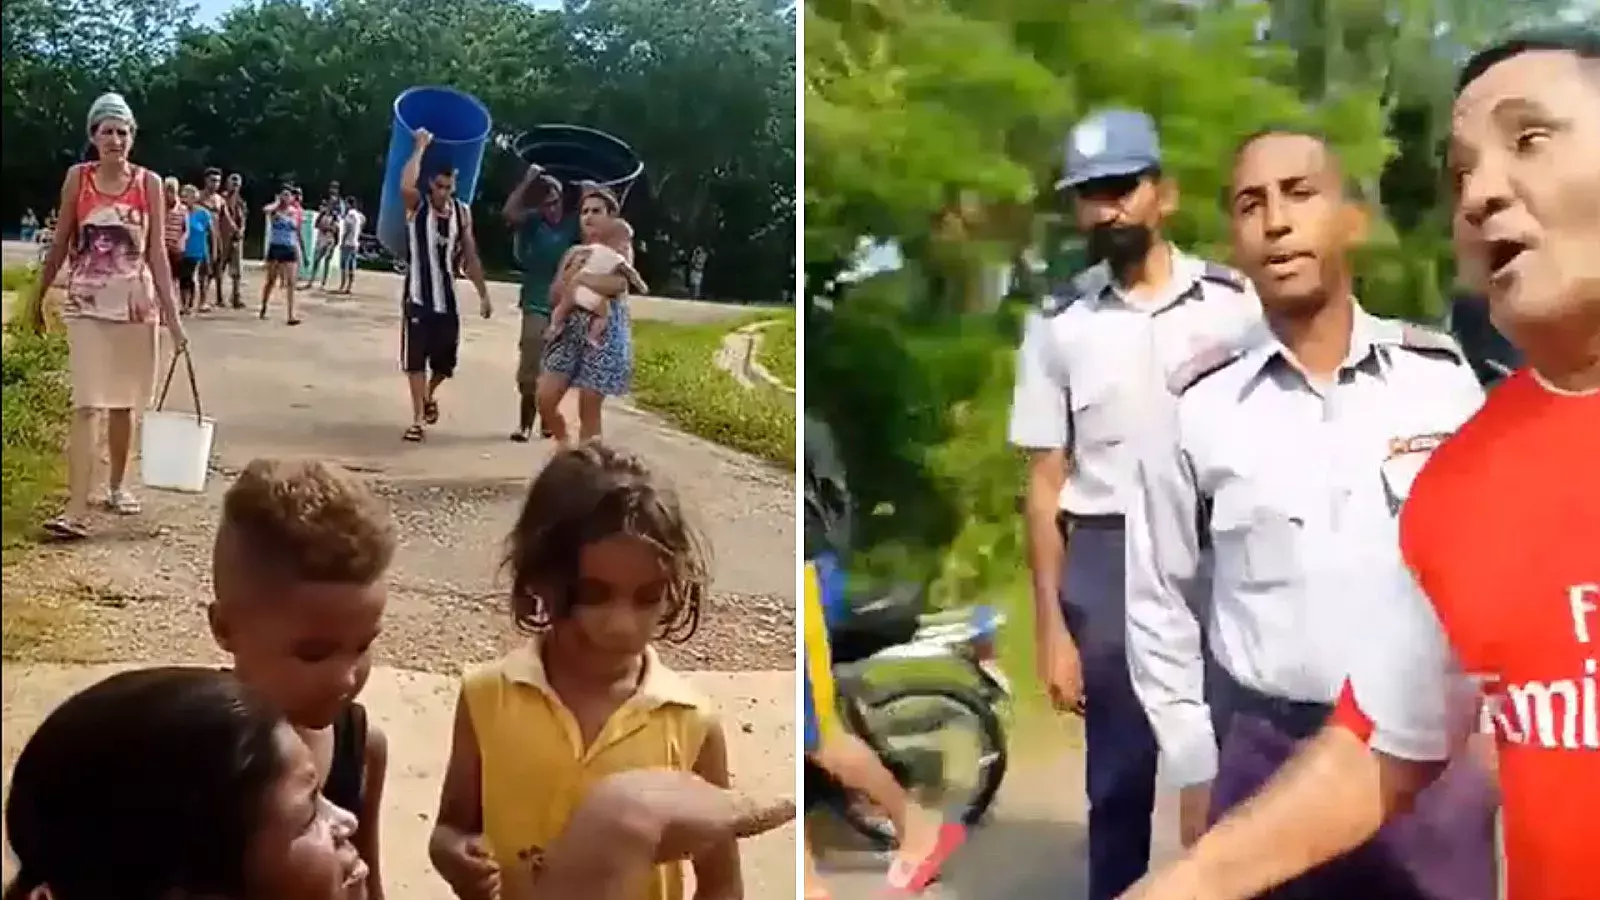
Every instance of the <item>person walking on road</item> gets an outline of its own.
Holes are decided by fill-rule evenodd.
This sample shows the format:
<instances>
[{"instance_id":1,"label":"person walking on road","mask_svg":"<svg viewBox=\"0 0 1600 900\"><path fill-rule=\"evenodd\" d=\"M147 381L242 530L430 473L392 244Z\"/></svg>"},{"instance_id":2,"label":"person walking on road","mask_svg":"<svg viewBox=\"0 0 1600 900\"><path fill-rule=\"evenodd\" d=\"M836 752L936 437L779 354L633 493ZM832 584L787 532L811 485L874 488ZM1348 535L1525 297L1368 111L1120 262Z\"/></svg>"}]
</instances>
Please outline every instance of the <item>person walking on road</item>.
<instances>
[{"instance_id":1,"label":"person walking on road","mask_svg":"<svg viewBox=\"0 0 1600 900\"><path fill-rule=\"evenodd\" d=\"M210 210L201 203L198 191L193 185L185 185L182 189L183 204L187 211L187 229L179 271L180 294L184 311L204 313L210 309L205 278L206 266L212 252L211 244L214 222Z\"/></svg>"},{"instance_id":2,"label":"person walking on road","mask_svg":"<svg viewBox=\"0 0 1600 900\"><path fill-rule=\"evenodd\" d=\"M1362 626L1342 663L1349 673L1332 718L1262 791L1200 839L1186 856L1127 895L1130 900L1246 900L1368 842L1385 822L1417 804L1478 729L1492 733L1502 794L1507 900L1579 900L1600 896L1600 732L1594 715L1596 643L1600 636L1600 474L1595 465L1600 438L1600 229L1600 35L1591 29L1519 35L1481 51L1468 61L1456 86L1448 160L1453 183L1456 252L1471 289L1485 291L1494 323L1515 344L1528 364L1493 389L1477 413L1434 451L1407 496L1398 521L1399 558L1373 569L1345 594ZM1381 886L1369 883L1347 896L1380 896Z\"/></svg>"},{"instance_id":3,"label":"person walking on road","mask_svg":"<svg viewBox=\"0 0 1600 900\"><path fill-rule=\"evenodd\" d=\"M213 271L216 288L216 307L223 307L222 277L227 274L231 287L228 304L233 309L244 309L240 293L240 283L242 275L243 247L247 209L242 194L242 176L236 172L228 175L219 198L216 215L216 263Z\"/></svg>"},{"instance_id":4,"label":"person walking on road","mask_svg":"<svg viewBox=\"0 0 1600 900\"><path fill-rule=\"evenodd\" d=\"M343 211L342 199L337 202L330 198L324 200L314 220L314 255L303 288L309 289L315 284L325 289L335 250L340 244L340 231L342 227Z\"/></svg>"},{"instance_id":5,"label":"person walking on road","mask_svg":"<svg viewBox=\"0 0 1600 900\"><path fill-rule=\"evenodd\" d=\"M1030 452L1026 509L1037 653L1042 679L1057 709L1085 716L1089 805L1089 900L1110 900L1144 875L1149 859L1158 749L1150 725L1131 686L1124 651L1124 516L1135 440L1145 426L1171 406L1164 378L1196 346L1226 339L1259 322L1259 304L1244 278L1232 270L1185 255L1161 237L1160 228L1177 203L1177 186L1163 175L1155 125L1144 113L1115 109L1094 114L1075 127L1068 142L1063 187L1070 189L1077 220L1098 262L1048 297L1028 321L1020 350L1009 432L1011 443Z\"/></svg>"},{"instance_id":6,"label":"person walking on road","mask_svg":"<svg viewBox=\"0 0 1600 900\"><path fill-rule=\"evenodd\" d=\"M340 283L336 293L349 295L353 292L353 283L360 256L360 239L366 220L365 216L360 210L359 200L352 196L346 198L346 211L341 222Z\"/></svg>"},{"instance_id":7,"label":"person walking on road","mask_svg":"<svg viewBox=\"0 0 1600 900\"><path fill-rule=\"evenodd\" d=\"M170 270L173 274L175 283L181 287L183 275L183 255L189 236L189 207L185 201L180 183L176 177L168 176L162 183L166 208L166 245ZM193 296L185 294L180 297L180 309L184 314L192 311Z\"/></svg>"},{"instance_id":8,"label":"person walking on road","mask_svg":"<svg viewBox=\"0 0 1600 900\"><path fill-rule=\"evenodd\" d=\"M1361 625L1347 599L1369 573L1396 563L1395 517L1428 453L1480 407L1483 390L1460 348L1444 334L1370 316L1356 301L1348 251L1365 235L1365 212L1346 192L1341 162L1322 138L1297 132L1271 131L1248 137L1237 152L1229 197L1234 259L1250 277L1265 310L1267 325L1233 344L1201 349L1173 378L1176 407L1165 427L1153 428L1140 457L1128 512L1127 641L1134 686L1154 726L1165 771L1184 793L1179 823L1185 845L1192 844L1219 814L1244 802L1329 717ZM1476 760L1464 760L1420 798L1413 814L1364 847L1270 895L1298 900L1343 900L1381 890L1385 900L1495 900L1495 791ZM1215 548L1208 623L1199 621L1187 596L1201 580L1201 547ZM1217 660L1208 686L1201 636L1205 634Z\"/></svg>"},{"instance_id":9,"label":"person walking on road","mask_svg":"<svg viewBox=\"0 0 1600 900\"><path fill-rule=\"evenodd\" d=\"M458 361L460 338L460 314L455 281L458 268L464 270L479 295L480 315L487 320L493 315L469 207L455 196L457 172L452 168L435 167L424 171L424 155L433 138L430 132L420 128L415 132L413 152L400 172L400 187L407 214L408 264L403 287L402 366L407 378L414 421L403 434L405 441L423 441L426 429L440 419L437 389L453 375Z\"/></svg>"},{"instance_id":10,"label":"person walking on road","mask_svg":"<svg viewBox=\"0 0 1600 900\"><path fill-rule=\"evenodd\" d=\"M521 319L516 377L519 400L517 425L510 435L512 442L527 442L533 433L538 413L538 383L544 351L544 336L552 316L551 295L561 262L569 249L579 241L579 217L576 210L568 209L562 183L533 163L519 184L508 197L502 211L503 217L514 232L513 253L522 273L519 300ZM549 437L548 426L542 434Z\"/></svg>"},{"instance_id":11,"label":"person walking on road","mask_svg":"<svg viewBox=\"0 0 1600 900\"><path fill-rule=\"evenodd\" d=\"M91 485L99 455L98 420L105 414L110 463L107 509L129 516L141 512L139 501L124 485L132 447L134 410L142 410L151 400L157 356L157 319L165 324L177 354L185 351L186 339L177 304L166 238L167 200L161 178L130 161L137 125L131 108L120 95L110 92L94 101L86 125L98 159L69 168L60 193L60 218L37 283L41 296L31 305L37 330L44 328L44 296L71 255L69 282L61 312L66 324L73 412L68 439L68 499L65 511L45 524L46 531L59 540L87 538Z\"/></svg>"},{"instance_id":12,"label":"person walking on road","mask_svg":"<svg viewBox=\"0 0 1600 900\"><path fill-rule=\"evenodd\" d=\"M569 441L569 431L559 405L569 389L576 388L579 395L579 441L601 436L604 399L625 394L630 387L632 371L632 327L626 297L631 282L626 274L579 271L571 275L561 288L570 289L581 286L611 299L604 333L593 343L575 319L545 342L538 384L539 417L554 438L562 443ZM616 196L606 188L591 183L583 186L580 193L580 241L593 242L609 231L621 208Z\"/></svg>"},{"instance_id":13,"label":"person walking on road","mask_svg":"<svg viewBox=\"0 0 1600 900\"><path fill-rule=\"evenodd\" d=\"M296 316L295 297L299 264L306 254L301 224L303 212L294 197L294 187L284 184L275 200L264 208L268 223L268 244L266 256L266 269L258 315L261 320L267 317L269 301L274 286L281 285L285 291L286 323L294 327L302 321Z\"/></svg>"}]
</instances>

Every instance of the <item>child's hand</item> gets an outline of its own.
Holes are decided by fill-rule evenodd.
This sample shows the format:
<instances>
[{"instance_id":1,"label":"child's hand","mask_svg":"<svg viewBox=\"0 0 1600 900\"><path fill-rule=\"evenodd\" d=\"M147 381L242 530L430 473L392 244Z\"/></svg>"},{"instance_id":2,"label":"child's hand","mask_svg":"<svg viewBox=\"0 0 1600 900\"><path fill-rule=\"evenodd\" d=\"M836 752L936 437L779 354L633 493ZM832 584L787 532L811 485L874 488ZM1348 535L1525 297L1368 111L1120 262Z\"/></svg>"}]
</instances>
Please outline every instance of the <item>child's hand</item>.
<instances>
[{"instance_id":1,"label":"child's hand","mask_svg":"<svg viewBox=\"0 0 1600 900\"><path fill-rule=\"evenodd\" d=\"M588 341L590 345L597 348L601 346L605 335L607 320L599 315L594 315L591 319L587 329L587 333Z\"/></svg>"},{"instance_id":2,"label":"child's hand","mask_svg":"<svg viewBox=\"0 0 1600 900\"><path fill-rule=\"evenodd\" d=\"M500 900L500 870L484 843L482 835L453 834L436 841L432 860L440 874L460 900Z\"/></svg>"}]
</instances>

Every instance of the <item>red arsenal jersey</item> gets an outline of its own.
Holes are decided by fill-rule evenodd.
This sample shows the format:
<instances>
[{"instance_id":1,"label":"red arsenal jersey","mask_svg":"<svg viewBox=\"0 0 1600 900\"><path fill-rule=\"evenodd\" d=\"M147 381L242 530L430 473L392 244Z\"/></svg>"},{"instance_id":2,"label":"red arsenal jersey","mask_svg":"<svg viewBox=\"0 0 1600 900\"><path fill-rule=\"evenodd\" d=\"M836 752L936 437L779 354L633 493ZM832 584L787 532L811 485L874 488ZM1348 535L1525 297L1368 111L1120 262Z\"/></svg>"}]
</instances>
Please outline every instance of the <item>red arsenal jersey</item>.
<instances>
[{"instance_id":1,"label":"red arsenal jersey","mask_svg":"<svg viewBox=\"0 0 1600 900\"><path fill-rule=\"evenodd\" d=\"M1475 707L1451 703L1470 684L1481 699L1481 720L1496 736L1504 803L1509 900L1600 900L1600 392L1577 395L1554 392L1524 369L1493 390L1481 411L1437 451L1419 476L1400 516L1402 554L1427 602L1397 602L1383 620L1384 630L1404 640L1383 639L1354 664L1340 719L1370 733L1374 748L1412 759L1440 758L1472 721Z\"/></svg>"}]
</instances>

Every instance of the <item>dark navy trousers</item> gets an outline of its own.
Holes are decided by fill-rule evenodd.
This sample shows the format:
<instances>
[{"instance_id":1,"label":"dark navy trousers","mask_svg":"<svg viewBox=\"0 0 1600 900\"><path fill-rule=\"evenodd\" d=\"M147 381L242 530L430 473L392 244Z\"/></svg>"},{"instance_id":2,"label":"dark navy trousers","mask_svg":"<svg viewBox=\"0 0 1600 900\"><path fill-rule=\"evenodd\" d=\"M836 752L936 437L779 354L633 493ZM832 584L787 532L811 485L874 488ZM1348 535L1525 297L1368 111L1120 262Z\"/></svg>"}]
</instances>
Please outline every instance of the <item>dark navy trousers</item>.
<instances>
[{"instance_id":1,"label":"dark navy trousers","mask_svg":"<svg viewBox=\"0 0 1600 900\"><path fill-rule=\"evenodd\" d=\"M1081 519L1070 529L1059 600L1065 620L1081 656L1085 691L1086 777L1089 806L1089 900L1113 900L1144 876L1150 863L1152 815L1155 806L1158 747L1145 712L1133 690L1125 653L1124 554L1125 534L1120 519Z\"/></svg>"},{"instance_id":2,"label":"dark navy trousers","mask_svg":"<svg viewBox=\"0 0 1600 900\"><path fill-rule=\"evenodd\" d=\"M1498 889L1494 822L1499 798L1493 778L1468 756L1452 762L1437 782L1421 794L1411 812L1385 826L1374 839L1346 855L1321 866L1262 896L1267 900L1496 900ZM1211 696L1213 710L1224 722L1218 774L1212 788L1210 817L1213 822L1260 790L1294 753L1297 744L1319 730L1330 709L1263 696L1239 684L1224 672L1216 679Z\"/></svg>"}]
</instances>

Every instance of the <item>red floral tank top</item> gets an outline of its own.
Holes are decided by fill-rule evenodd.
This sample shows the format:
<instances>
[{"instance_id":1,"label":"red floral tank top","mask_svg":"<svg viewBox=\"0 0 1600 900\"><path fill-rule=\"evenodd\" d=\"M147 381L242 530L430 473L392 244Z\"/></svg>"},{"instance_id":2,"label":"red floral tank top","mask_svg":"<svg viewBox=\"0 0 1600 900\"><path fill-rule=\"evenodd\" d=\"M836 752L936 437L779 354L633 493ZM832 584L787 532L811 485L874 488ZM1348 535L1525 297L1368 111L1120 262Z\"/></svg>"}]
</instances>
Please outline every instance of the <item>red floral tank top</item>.
<instances>
[{"instance_id":1,"label":"red floral tank top","mask_svg":"<svg viewBox=\"0 0 1600 900\"><path fill-rule=\"evenodd\" d=\"M102 193L95 184L96 162L81 165L77 203L77 243L72 255L64 315L127 323L155 323L154 285L144 252L150 231L151 207L145 184L146 170L133 166L127 187L117 196Z\"/></svg>"}]
</instances>

